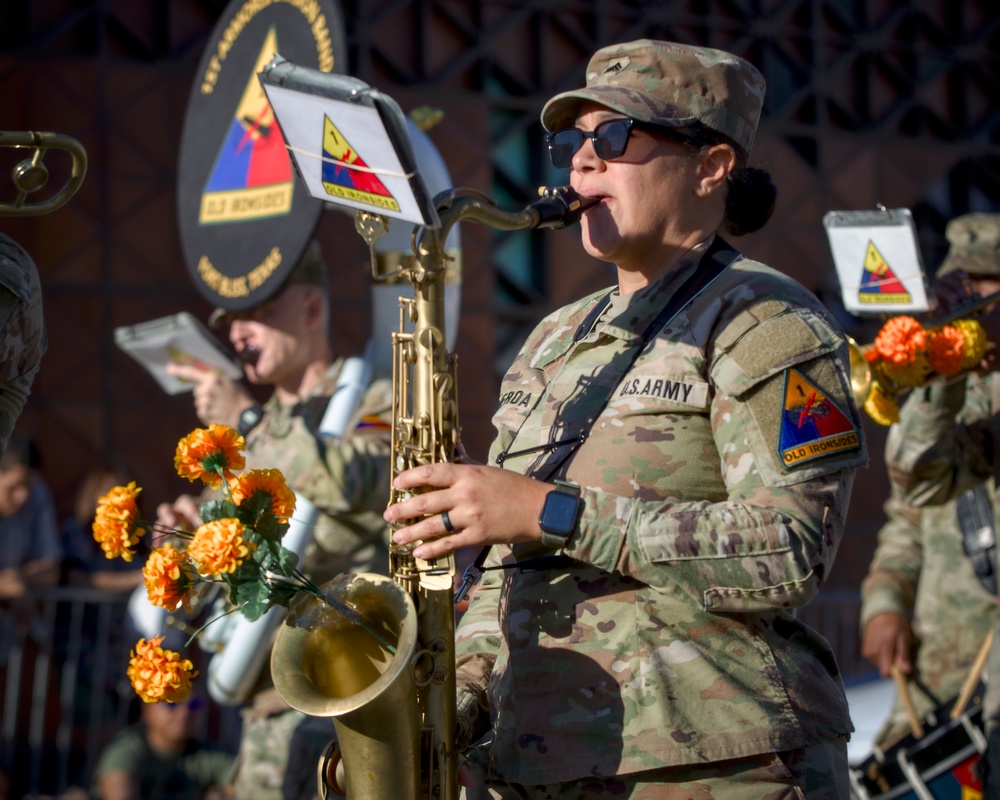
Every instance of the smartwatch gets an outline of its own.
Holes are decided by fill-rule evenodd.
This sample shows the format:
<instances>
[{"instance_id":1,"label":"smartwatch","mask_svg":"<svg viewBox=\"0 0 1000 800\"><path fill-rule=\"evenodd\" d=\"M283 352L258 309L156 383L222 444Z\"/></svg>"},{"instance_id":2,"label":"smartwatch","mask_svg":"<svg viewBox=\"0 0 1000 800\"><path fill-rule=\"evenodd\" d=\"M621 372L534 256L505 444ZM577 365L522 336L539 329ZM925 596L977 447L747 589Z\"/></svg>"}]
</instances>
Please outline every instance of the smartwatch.
<instances>
[{"instance_id":1,"label":"smartwatch","mask_svg":"<svg viewBox=\"0 0 1000 800\"><path fill-rule=\"evenodd\" d=\"M257 426L261 420L263 415L263 407L259 404L255 404L241 411L238 419L237 428L240 435L245 436Z\"/></svg>"},{"instance_id":2,"label":"smartwatch","mask_svg":"<svg viewBox=\"0 0 1000 800\"><path fill-rule=\"evenodd\" d=\"M582 510L583 502L580 497L580 486L571 483L556 480L554 489L547 494L538 522L542 532L541 539L543 545L553 548L565 548L570 535L574 532Z\"/></svg>"}]
</instances>

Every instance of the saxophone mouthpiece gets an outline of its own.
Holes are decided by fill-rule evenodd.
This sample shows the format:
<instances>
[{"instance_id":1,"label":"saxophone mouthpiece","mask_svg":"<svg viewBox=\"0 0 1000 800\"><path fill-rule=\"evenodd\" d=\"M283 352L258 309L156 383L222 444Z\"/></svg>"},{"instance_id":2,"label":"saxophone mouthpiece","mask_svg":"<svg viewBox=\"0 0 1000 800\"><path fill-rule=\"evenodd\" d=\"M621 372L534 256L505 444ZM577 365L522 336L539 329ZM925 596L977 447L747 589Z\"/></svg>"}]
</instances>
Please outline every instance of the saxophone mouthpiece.
<instances>
[{"instance_id":1,"label":"saxophone mouthpiece","mask_svg":"<svg viewBox=\"0 0 1000 800\"><path fill-rule=\"evenodd\" d=\"M598 204L600 200L593 198L587 198L580 195L570 186L539 187L540 198L528 207L538 214L538 221L534 227L560 228L577 223L588 209Z\"/></svg>"}]
</instances>

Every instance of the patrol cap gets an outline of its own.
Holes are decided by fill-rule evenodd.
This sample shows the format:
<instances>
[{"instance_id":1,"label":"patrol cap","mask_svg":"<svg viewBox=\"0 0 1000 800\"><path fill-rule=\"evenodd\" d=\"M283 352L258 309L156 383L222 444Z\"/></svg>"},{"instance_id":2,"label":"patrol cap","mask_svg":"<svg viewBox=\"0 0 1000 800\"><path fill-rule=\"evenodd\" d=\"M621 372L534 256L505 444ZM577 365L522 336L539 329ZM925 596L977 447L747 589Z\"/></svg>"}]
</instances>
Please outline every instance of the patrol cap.
<instances>
[{"instance_id":1,"label":"patrol cap","mask_svg":"<svg viewBox=\"0 0 1000 800\"><path fill-rule=\"evenodd\" d=\"M307 247L304 253L285 281L273 292L262 299L254 307L260 307L274 299L287 287L294 284L316 285L325 289L327 285L327 274L319 244L313 239ZM216 307L209 316L208 321L209 326L213 328L221 327L225 322L230 314L237 313L230 309Z\"/></svg>"},{"instance_id":2,"label":"patrol cap","mask_svg":"<svg viewBox=\"0 0 1000 800\"><path fill-rule=\"evenodd\" d=\"M973 213L954 218L946 226L945 234L950 246L948 253L937 272L939 276L957 270L961 270L971 274L1000 275L1000 214L990 213Z\"/></svg>"},{"instance_id":3,"label":"patrol cap","mask_svg":"<svg viewBox=\"0 0 1000 800\"><path fill-rule=\"evenodd\" d=\"M37 267L27 251L7 235L0 233L0 319L3 323L0 333L0 456L6 448L17 420L29 396L31 387L48 344L44 322L42 288Z\"/></svg>"},{"instance_id":4,"label":"patrol cap","mask_svg":"<svg viewBox=\"0 0 1000 800\"><path fill-rule=\"evenodd\" d=\"M766 86L762 74L747 61L724 51L669 42L643 39L601 48L591 58L587 67L585 88L558 94L546 103L541 116L543 125L548 131L573 125L581 101L591 101L624 114L635 120L666 127L681 127L698 122L726 136L749 153L761 112Z\"/></svg>"}]
</instances>

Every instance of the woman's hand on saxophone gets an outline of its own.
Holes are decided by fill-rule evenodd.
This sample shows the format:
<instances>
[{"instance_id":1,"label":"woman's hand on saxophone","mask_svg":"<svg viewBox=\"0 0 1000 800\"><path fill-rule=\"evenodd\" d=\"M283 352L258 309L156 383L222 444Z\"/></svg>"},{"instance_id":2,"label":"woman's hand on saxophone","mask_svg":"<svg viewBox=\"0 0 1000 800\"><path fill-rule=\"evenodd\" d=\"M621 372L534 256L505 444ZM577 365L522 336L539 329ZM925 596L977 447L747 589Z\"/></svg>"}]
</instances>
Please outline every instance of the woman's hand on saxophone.
<instances>
[{"instance_id":1,"label":"woman's hand on saxophone","mask_svg":"<svg viewBox=\"0 0 1000 800\"><path fill-rule=\"evenodd\" d=\"M551 485L498 467L450 463L440 463L418 467L399 473L394 482L395 489L403 491L426 489L402 502L390 506L383 515L389 524L404 524L411 519L417 521L394 532L393 539L397 544L421 543L412 553L417 558L430 559L446 555L468 546L494 544L508 544L541 539L538 518Z\"/></svg>"}]
</instances>

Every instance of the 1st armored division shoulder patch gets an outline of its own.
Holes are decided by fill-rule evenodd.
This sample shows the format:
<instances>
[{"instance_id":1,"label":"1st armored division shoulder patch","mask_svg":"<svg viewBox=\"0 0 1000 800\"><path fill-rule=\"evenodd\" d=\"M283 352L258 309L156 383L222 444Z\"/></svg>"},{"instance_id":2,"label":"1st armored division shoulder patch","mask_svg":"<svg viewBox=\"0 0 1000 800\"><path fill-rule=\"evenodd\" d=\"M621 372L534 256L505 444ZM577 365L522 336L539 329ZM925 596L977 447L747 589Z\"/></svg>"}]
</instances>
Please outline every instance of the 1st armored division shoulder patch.
<instances>
[{"instance_id":1,"label":"1st armored division shoulder patch","mask_svg":"<svg viewBox=\"0 0 1000 800\"><path fill-rule=\"evenodd\" d=\"M779 425L778 448L778 457L785 470L789 470L817 458L856 449L861 446L860 434L849 415L797 369L791 367L784 372L784 404Z\"/></svg>"}]
</instances>

